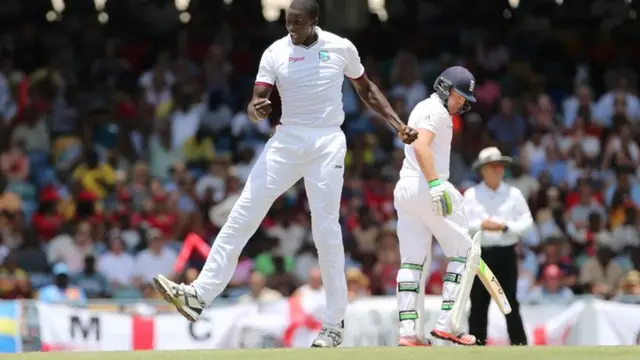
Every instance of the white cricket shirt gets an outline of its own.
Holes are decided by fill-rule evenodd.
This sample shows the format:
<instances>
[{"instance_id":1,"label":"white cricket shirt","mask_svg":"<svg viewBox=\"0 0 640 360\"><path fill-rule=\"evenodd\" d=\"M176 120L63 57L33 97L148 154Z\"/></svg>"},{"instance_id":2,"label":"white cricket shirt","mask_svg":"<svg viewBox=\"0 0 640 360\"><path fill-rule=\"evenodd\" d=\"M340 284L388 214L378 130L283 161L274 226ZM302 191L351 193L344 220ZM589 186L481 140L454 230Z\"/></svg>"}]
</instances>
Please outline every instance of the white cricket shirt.
<instances>
[{"instance_id":1,"label":"white cricket shirt","mask_svg":"<svg viewBox=\"0 0 640 360\"><path fill-rule=\"evenodd\" d=\"M433 132L435 136L431 145L431 148L434 159L434 166L440 180L447 181L450 174L450 160L451 144L453 133L453 125L452 118L448 111L444 106L438 95L434 93L428 98L418 103L411 113L408 122L408 126L417 129L421 128ZM405 157L400 173L400 177L410 177L423 176L417 160L413 145L405 145L404 149Z\"/></svg>"},{"instance_id":2,"label":"white cricket shirt","mask_svg":"<svg viewBox=\"0 0 640 360\"><path fill-rule=\"evenodd\" d=\"M342 87L345 76L354 79L361 77L364 73L364 68L360 61L358 51L351 41L316 27L319 41L307 47L293 44L289 35L277 40L263 53L260 63L256 83L271 86L276 85L280 94L282 105L282 112L281 123L317 127L340 126L344 120L344 115L342 101Z\"/></svg>"},{"instance_id":3,"label":"white cricket shirt","mask_svg":"<svg viewBox=\"0 0 640 360\"><path fill-rule=\"evenodd\" d=\"M480 230L482 222L487 219L507 226L507 232L491 231L482 231L481 247L498 246L512 246L533 227L533 219L527 203L520 190L503 182L496 190L489 188L483 182L466 190L464 194L464 209L469 225L470 232L474 233Z\"/></svg>"}]
</instances>

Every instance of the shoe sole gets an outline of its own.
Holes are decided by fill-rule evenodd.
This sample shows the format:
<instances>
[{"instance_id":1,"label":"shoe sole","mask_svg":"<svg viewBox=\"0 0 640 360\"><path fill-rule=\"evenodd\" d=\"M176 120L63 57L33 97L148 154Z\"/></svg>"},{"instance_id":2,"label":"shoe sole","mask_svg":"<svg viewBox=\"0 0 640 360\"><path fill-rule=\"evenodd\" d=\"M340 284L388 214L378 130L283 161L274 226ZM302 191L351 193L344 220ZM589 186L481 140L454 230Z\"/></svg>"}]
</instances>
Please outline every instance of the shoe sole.
<instances>
[{"instance_id":1,"label":"shoe sole","mask_svg":"<svg viewBox=\"0 0 640 360\"><path fill-rule=\"evenodd\" d=\"M432 330L431 335L434 337L441 340L449 341L456 344L463 346L474 346L477 344L467 344L462 342L456 338L452 336L443 336L439 334L441 333Z\"/></svg>"},{"instance_id":2,"label":"shoe sole","mask_svg":"<svg viewBox=\"0 0 640 360\"><path fill-rule=\"evenodd\" d=\"M340 345L336 346L322 346L314 344L313 345L312 343L311 348L336 348Z\"/></svg>"},{"instance_id":3,"label":"shoe sole","mask_svg":"<svg viewBox=\"0 0 640 360\"><path fill-rule=\"evenodd\" d=\"M169 289L166 287L158 276L153 277L153 284L156 289L163 297L168 303L172 304L181 315L191 322L195 322L196 320L182 308L182 306L179 301L172 296Z\"/></svg>"},{"instance_id":4,"label":"shoe sole","mask_svg":"<svg viewBox=\"0 0 640 360\"><path fill-rule=\"evenodd\" d=\"M418 343L400 342L398 345L398 347L428 347L433 346L430 344L422 343Z\"/></svg>"}]
</instances>

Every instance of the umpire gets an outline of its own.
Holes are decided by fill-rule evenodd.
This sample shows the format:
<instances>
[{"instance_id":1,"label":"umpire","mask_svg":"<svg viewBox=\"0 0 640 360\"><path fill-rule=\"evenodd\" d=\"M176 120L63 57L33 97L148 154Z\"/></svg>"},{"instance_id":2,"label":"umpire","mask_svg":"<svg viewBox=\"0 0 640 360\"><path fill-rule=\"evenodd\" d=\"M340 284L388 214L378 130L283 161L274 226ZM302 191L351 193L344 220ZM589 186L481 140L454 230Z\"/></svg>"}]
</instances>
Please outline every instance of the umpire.
<instances>
[{"instance_id":1,"label":"umpire","mask_svg":"<svg viewBox=\"0 0 640 360\"><path fill-rule=\"evenodd\" d=\"M533 220L527 203L520 190L503 182L504 168L513 164L512 158L502 155L498 148L490 147L482 150L472 168L482 176L482 182L464 192L464 205L471 233L482 231L481 243L483 259L492 270L503 288L513 310L506 318L511 345L527 345L527 340L516 297L518 274L518 256L516 252L516 245L519 240L533 225ZM469 332L477 337L479 345L485 345L487 337L488 311L491 297L479 279L476 278L471 291L471 308L469 320Z\"/></svg>"}]
</instances>

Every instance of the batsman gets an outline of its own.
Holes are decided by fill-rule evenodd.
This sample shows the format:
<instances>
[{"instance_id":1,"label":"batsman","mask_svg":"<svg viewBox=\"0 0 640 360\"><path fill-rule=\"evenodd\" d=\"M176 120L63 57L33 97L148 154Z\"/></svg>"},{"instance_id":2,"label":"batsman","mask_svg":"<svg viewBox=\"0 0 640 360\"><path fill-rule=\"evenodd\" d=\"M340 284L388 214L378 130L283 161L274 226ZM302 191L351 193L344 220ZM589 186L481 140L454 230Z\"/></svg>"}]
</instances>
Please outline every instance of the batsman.
<instances>
[{"instance_id":1,"label":"batsman","mask_svg":"<svg viewBox=\"0 0 640 360\"><path fill-rule=\"evenodd\" d=\"M449 181L451 141L453 134L452 116L468 111L475 100L473 93L475 84L474 76L465 67L455 66L447 69L438 77L434 85L435 93L415 106L407 124L418 131L418 140L404 148L405 158L394 193L394 203L398 217L397 230L402 265L397 275L397 297L399 313L399 346L430 346L422 331L424 286L428 270L432 236L436 238L442 247L449 261L444 278L441 312L431 333L433 337L462 345L476 345L476 339L473 335L455 331L452 325L452 311L456 298L468 298L470 289L461 289L460 284L464 276L474 276L480 260L480 246L472 243L467 219L463 207L463 197ZM473 281L464 281L470 285Z\"/></svg>"}]
</instances>

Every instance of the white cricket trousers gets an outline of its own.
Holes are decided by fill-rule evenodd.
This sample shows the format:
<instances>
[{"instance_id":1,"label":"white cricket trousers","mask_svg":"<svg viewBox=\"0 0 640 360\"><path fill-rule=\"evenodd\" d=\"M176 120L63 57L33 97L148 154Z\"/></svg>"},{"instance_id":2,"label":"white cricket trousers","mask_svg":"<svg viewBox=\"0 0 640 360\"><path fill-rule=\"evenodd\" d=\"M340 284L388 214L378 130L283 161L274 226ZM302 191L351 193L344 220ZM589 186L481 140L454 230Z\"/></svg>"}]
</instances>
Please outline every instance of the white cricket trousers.
<instances>
[{"instance_id":1,"label":"white cricket trousers","mask_svg":"<svg viewBox=\"0 0 640 360\"><path fill-rule=\"evenodd\" d=\"M201 299L208 304L223 291L234 273L240 253L250 238L258 228L273 202L301 178L303 178L310 207L312 223L312 234L318 253L320 268L326 293L326 309L325 326L335 327L343 320L348 301L345 274L345 260L342 235L339 223L339 211L343 182L346 141L345 136L339 127L314 128L295 125L279 125L254 166L243 190L224 225L217 236L203 268L193 285Z\"/></svg>"},{"instance_id":2,"label":"white cricket trousers","mask_svg":"<svg viewBox=\"0 0 640 360\"><path fill-rule=\"evenodd\" d=\"M401 267L397 275L398 289L397 295L400 325L400 336L423 335L421 329L424 319L420 319L424 305L419 299L423 299L425 283L429 271L426 259L430 256L432 236L435 236L449 260L446 273L443 277L442 311L436 322L436 329L447 332L451 331L450 315L454 300L457 294L461 275L465 267L466 259L472 241L468 231L468 223L463 207L463 197L455 187L447 181L444 185L451 197L453 207L452 214L445 217L439 216L433 212L428 182L421 176L401 178L397 184L394 193L394 203L398 216L397 229L401 261Z\"/></svg>"}]
</instances>

